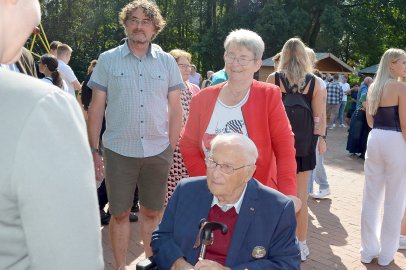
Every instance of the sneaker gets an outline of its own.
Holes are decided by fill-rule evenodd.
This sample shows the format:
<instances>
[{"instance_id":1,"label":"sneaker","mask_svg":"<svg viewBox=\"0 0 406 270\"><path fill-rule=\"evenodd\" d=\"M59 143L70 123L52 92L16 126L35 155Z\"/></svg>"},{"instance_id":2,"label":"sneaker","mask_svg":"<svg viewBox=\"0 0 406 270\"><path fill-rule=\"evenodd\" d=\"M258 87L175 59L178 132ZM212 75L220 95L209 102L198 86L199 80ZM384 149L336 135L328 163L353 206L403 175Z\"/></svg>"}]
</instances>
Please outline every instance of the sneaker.
<instances>
[{"instance_id":1,"label":"sneaker","mask_svg":"<svg viewBox=\"0 0 406 270\"><path fill-rule=\"evenodd\" d=\"M108 225L110 220L111 216L109 212L106 213L103 209L100 209L100 215L101 225Z\"/></svg>"},{"instance_id":2,"label":"sneaker","mask_svg":"<svg viewBox=\"0 0 406 270\"><path fill-rule=\"evenodd\" d=\"M406 236L401 235L399 241L399 249L406 249Z\"/></svg>"},{"instance_id":3,"label":"sneaker","mask_svg":"<svg viewBox=\"0 0 406 270\"><path fill-rule=\"evenodd\" d=\"M333 124L327 129L332 130L337 126L334 124Z\"/></svg>"},{"instance_id":4,"label":"sneaker","mask_svg":"<svg viewBox=\"0 0 406 270\"><path fill-rule=\"evenodd\" d=\"M340 128L345 128L347 126L344 124L340 124Z\"/></svg>"},{"instance_id":5,"label":"sneaker","mask_svg":"<svg viewBox=\"0 0 406 270\"><path fill-rule=\"evenodd\" d=\"M361 256L361 262L365 264L370 264L375 257L376 259L376 256Z\"/></svg>"},{"instance_id":6,"label":"sneaker","mask_svg":"<svg viewBox=\"0 0 406 270\"><path fill-rule=\"evenodd\" d=\"M384 267L385 267L392 263L394 259L393 258L391 259L385 259L381 257L379 257L378 260L378 265Z\"/></svg>"},{"instance_id":7,"label":"sneaker","mask_svg":"<svg viewBox=\"0 0 406 270\"><path fill-rule=\"evenodd\" d=\"M306 243L303 243L299 242L300 251L301 255L301 261L306 261L307 257L308 257L310 252L309 253L309 249Z\"/></svg>"},{"instance_id":8,"label":"sneaker","mask_svg":"<svg viewBox=\"0 0 406 270\"><path fill-rule=\"evenodd\" d=\"M310 196L315 199L323 199L330 195L331 193L330 189L328 188L326 189L320 189L319 192L312 193Z\"/></svg>"}]
</instances>

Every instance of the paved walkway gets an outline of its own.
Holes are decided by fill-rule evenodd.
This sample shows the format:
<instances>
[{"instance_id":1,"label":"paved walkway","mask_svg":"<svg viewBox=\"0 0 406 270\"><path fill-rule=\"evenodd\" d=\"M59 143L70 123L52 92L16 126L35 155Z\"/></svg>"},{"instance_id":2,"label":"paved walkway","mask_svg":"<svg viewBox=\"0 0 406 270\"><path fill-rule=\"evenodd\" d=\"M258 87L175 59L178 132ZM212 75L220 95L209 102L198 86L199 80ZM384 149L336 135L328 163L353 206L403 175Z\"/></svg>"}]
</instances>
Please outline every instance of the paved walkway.
<instances>
[{"instance_id":1,"label":"paved walkway","mask_svg":"<svg viewBox=\"0 0 406 270\"><path fill-rule=\"evenodd\" d=\"M376 260L367 265L360 262L359 248L360 244L360 217L364 176L363 175L363 160L356 157L349 157L345 149L347 137L347 128L337 128L329 133L328 142L328 150L325 160L327 172L332 191L332 195L328 198L323 200L317 200L309 199L309 231L308 242L310 250L310 256L301 266L302 270L315 269L325 270L334 269L366 269L370 270L379 269L389 269L397 270L406 269L406 251L397 252L393 263L384 268L377 265ZM131 265L125 269L135 269L135 263L144 258L141 241L139 237L139 224L135 222L132 226L132 235L127 263ZM102 228L104 254L106 269L110 270L114 269L114 260L111 251L107 227Z\"/></svg>"}]
</instances>

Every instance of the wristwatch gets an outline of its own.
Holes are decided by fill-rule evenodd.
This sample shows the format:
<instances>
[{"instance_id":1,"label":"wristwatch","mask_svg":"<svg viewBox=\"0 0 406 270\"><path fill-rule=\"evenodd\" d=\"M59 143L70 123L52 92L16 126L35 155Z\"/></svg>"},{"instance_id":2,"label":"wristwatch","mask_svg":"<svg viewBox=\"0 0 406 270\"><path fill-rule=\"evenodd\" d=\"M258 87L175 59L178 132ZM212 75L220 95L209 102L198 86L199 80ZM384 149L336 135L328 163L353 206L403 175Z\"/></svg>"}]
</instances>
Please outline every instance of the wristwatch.
<instances>
[{"instance_id":1,"label":"wristwatch","mask_svg":"<svg viewBox=\"0 0 406 270\"><path fill-rule=\"evenodd\" d=\"M91 151L92 155L94 153L100 153L99 149L97 148L93 148L92 146Z\"/></svg>"}]
</instances>

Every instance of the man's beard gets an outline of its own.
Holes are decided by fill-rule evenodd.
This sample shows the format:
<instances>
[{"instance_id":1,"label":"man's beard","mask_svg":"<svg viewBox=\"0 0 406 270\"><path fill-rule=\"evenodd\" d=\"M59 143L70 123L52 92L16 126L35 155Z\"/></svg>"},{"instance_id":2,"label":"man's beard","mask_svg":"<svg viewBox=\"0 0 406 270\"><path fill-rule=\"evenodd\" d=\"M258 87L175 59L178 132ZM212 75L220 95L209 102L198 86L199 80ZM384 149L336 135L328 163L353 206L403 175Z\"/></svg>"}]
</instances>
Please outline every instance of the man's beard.
<instances>
[{"instance_id":1,"label":"man's beard","mask_svg":"<svg viewBox=\"0 0 406 270\"><path fill-rule=\"evenodd\" d=\"M144 44L149 43L152 41L148 39L144 32L138 31L140 32L132 33L128 36L128 38L131 42L139 44Z\"/></svg>"}]
</instances>

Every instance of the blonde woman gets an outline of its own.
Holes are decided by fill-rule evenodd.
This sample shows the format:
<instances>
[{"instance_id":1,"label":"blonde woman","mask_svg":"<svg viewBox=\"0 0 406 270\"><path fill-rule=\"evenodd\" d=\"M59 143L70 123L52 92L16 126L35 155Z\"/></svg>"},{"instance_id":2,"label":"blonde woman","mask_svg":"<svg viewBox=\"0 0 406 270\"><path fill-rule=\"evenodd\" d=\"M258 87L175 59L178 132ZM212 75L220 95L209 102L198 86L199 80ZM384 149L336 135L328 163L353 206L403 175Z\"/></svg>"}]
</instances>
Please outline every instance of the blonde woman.
<instances>
[{"instance_id":1,"label":"blonde woman","mask_svg":"<svg viewBox=\"0 0 406 270\"><path fill-rule=\"evenodd\" d=\"M406 77L406 51L399 49L389 49L384 54L381 59L374 83L370 87L367 96L367 121L372 130L368 137L366 157L364 166L365 172L365 181L361 219L361 262L369 263L378 256L378 265L385 266L390 264L399 246L399 235L401 222L405 207L406 171L406 83L397 81L397 77ZM384 202L384 211L382 223L380 217L381 210L380 208L382 201Z\"/></svg>"},{"instance_id":2,"label":"blonde woman","mask_svg":"<svg viewBox=\"0 0 406 270\"><path fill-rule=\"evenodd\" d=\"M296 178L297 195L303 204L297 215L297 235L301 252L301 258L304 262L309 254L309 250L306 242L308 225L308 210L307 206L308 192L308 183L310 171L314 169L316 164L316 151L317 137L313 134L320 134L320 127L315 120L323 118L323 97L320 84L316 82L316 78L313 74L313 64L307 55L304 43L298 38L290 38L282 48L280 61L277 72L273 73L268 77L267 82L275 84L279 86L282 93L286 111L288 115L292 129L295 134L295 140L297 171ZM297 106L288 107L287 103L291 96L295 96L295 106L300 102L300 108ZM300 109L307 116L305 119L301 118L301 114L296 114Z\"/></svg>"}]
</instances>

